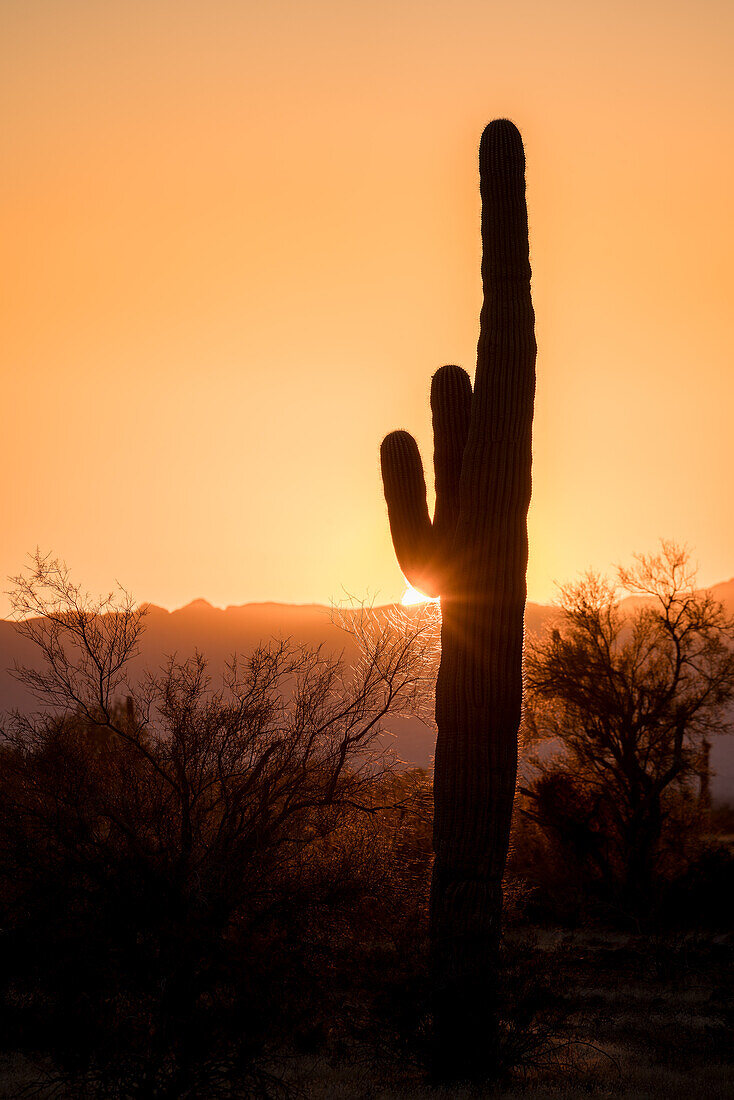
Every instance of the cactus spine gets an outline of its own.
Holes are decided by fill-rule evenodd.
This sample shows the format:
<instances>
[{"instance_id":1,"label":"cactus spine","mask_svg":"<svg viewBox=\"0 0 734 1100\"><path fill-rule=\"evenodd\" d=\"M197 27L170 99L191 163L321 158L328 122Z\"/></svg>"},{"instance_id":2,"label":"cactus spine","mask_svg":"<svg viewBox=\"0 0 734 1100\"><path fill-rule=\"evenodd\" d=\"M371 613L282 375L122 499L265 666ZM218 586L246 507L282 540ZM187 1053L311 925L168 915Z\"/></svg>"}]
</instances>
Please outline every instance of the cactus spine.
<instances>
[{"instance_id":1,"label":"cactus spine","mask_svg":"<svg viewBox=\"0 0 734 1100\"><path fill-rule=\"evenodd\" d=\"M428 594L442 596L442 654L436 689L437 740L434 783L434 864L431 901L431 934L433 958L435 1070L443 1078L491 1073L496 1027L494 1003L502 892L517 768L517 737L521 714L523 621L526 596L527 516L531 490L531 432L534 400L536 347L531 293L523 143L517 128L508 120L495 120L485 127L479 153L482 212L482 276L484 292L474 389L466 372L455 366L443 366L433 377L431 389L436 500L433 523L429 518L422 464L415 440L405 431L392 432L382 443L381 463L391 531L398 561L409 582Z\"/></svg>"}]
</instances>

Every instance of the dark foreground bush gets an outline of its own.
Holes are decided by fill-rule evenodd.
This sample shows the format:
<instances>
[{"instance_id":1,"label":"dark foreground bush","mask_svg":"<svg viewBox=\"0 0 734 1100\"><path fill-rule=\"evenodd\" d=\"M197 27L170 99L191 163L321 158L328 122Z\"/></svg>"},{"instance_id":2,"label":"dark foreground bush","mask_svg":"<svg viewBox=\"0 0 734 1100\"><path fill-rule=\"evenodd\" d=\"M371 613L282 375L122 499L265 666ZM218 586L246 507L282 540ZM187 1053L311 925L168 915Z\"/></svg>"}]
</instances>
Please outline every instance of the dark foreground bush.
<instances>
[{"instance_id":1,"label":"dark foreground bush","mask_svg":"<svg viewBox=\"0 0 734 1100\"><path fill-rule=\"evenodd\" d=\"M667 799L665 827L656 849L656 871L645 894L630 898L619 873L613 845L613 827L607 828L610 806L596 800L565 772L548 770L533 786L529 798L522 792L516 803L506 885L514 912L533 922L576 927L585 924L600 924L630 930L727 930L734 897L734 859L726 811L703 809L697 799L684 792L674 792Z\"/></svg>"},{"instance_id":2,"label":"dark foreground bush","mask_svg":"<svg viewBox=\"0 0 734 1100\"><path fill-rule=\"evenodd\" d=\"M370 788L370 808L334 804L305 806L289 817L286 831L268 835L268 817L284 813L277 799L238 844L219 835L224 825L218 814L186 855L161 788L121 742L98 754L89 750L89 730L66 721L49 730L44 744L24 755L6 751L0 819L2 1034L9 1047L50 1055L62 1077L108 1096L212 1096L239 1081L247 1090L264 1081L269 1051L316 1046L339 1025L357 1024L370 1013L370 985L381 957L394 968L400 945L421 926L429 852L424 810L426 779L421 773L382 778ZM272 793L263 781L256 794L263 801Z\"/></svg>"}]
</instances>

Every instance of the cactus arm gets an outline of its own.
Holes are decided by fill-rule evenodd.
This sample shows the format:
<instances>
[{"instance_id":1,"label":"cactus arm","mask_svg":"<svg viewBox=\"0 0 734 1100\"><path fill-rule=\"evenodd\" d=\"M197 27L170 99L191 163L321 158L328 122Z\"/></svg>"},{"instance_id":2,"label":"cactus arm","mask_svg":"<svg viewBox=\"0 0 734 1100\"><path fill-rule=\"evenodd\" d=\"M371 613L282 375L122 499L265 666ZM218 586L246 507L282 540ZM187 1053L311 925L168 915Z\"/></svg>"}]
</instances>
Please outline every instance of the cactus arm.
<instances>
[{"instance_id":1,"label":"cactus arm","mask_svg":"<svg viewBox=\"0 0 734 1100\"><path fill-rule=\"evenodd\" d=\"M425 478L419 450L415 439L406 431L395 431L386 436L381 447L381 467L392 540L401 570L411 584L423 591L429 583L428 570L433 548L433 534L427 506Z\"/></svg>"},{"instance_id":2,"label":"cactus arm","mask_svg":"<svg viewBox=\"0 0 734 1100\"><path fill-rule=\"evenodd\" d=\"M405 431L392 432L384 439L381 449L382 475L392 538L399 564L408 581L428 596L439 596L449 584L447 569L449 549L455 534L459 511L459 492L464 449L469 429L472 398L471 382L467 373L458 366L448 365L440 368L432 378L431 401L434 436L434 465L436 504L433 524L428 514L425 480L420 455L415 439Z\"/></svg>"},{"instance_id":3,"label":"cactus arm","mask_svg":"<svg viewBox=\"0 0 734 1100\"><path fill-rule=\"evenodd\" d=\"M469 430L472 400L471 382L466 371L456 365L447 365L440 368L433 376L431 387L431 403L434 439L434 468L436 503L433 524L437 556L447 566L459 516L459 493L463 456ZM443 593L451 583L447 576L439 580Z\"/></svg>"}]
</instances>

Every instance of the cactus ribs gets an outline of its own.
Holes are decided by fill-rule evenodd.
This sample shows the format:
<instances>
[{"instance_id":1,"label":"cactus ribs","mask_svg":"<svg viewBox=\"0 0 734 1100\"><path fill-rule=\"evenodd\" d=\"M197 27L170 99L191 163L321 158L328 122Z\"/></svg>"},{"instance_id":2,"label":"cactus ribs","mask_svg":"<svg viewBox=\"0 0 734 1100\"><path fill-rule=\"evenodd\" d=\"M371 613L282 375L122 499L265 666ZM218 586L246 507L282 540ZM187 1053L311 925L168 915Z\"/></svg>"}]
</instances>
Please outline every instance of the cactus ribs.
<instances>
[{"instance_id":1,"label":"cactus ribs","mask_svg":"<svg viewBox=\"0 0 734 1100\"><path fill-rule=\"evenodd\" d=\"M483 300L474 387L461 367L445 365L433 377L431 390L436 501L433 523L429 518L423 469L415 440L405 431L392 432L382 443L381 463L392 537L400 566L410 583L430 595L441 595L442 651L436 690L437 740L434 781L434 864L431 903L431 933L433 960L435 1073L440 1078L475 1077L492 1073L497 1037L495 998L503 880L516 779L518 730L521 716L523 622L526 596L527 516L531 490L531 445L536 349L530 279L524 152L519 131L508 120L495 120L486 127L480 143L480 168Z\"/></svg>"}]
</instances>

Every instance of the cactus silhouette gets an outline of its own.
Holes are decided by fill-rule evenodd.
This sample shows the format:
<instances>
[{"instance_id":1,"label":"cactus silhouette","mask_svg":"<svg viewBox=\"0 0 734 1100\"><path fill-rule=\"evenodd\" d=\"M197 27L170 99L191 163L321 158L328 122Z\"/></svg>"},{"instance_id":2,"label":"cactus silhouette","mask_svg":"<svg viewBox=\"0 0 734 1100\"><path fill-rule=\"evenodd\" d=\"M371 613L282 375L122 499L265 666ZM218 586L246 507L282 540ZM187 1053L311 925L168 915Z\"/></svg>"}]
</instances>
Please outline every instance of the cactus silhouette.
<instances>
[{"instance_id":1,"label":"cactus silhouette","mask_svg":"<svg viewBox=\"0 0 734 1100\"><path fill-rule=\"evenodd\" d=\"M436 503L433 522L429 518L423 469L415 439L403 430L389 434L381 446L381 463L391 531L397 558L408 581L427 594L441 596L442 650L436 689L437 739L434 780L434 864L431 900L431 929L434 1001L434 1068L440 1078L491 1074L497 1039L495 1002L502 891L517 770L517 741L522 699L522 654L527 558L527 514L531 490L531 432L534 400L536 348L530 282L524 151L519 131L508 120L495 120L484 129L479 150L484 295L473 392L468 374L457 366L443 366L433 377L431 389Z\"/></svg>"}]
</instances>

